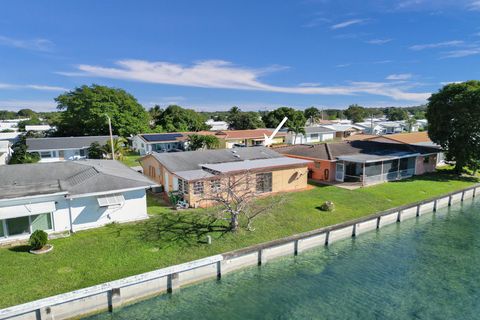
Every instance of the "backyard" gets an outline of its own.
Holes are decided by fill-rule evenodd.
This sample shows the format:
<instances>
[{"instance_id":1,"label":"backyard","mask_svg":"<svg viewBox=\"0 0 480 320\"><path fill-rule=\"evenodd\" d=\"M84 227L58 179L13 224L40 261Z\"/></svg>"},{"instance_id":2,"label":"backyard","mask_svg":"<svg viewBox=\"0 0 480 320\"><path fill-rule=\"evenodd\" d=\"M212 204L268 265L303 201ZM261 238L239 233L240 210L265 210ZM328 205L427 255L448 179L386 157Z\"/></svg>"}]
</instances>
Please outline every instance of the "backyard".
<instances>
[{"instance_id":1,"label":"backyard","mask_svg":"<svg viewBox=\"0 0 480 320\"><path fill-rule=\"evenodd\" d=\"M37 256L28 253L28 246L19 246L0 249L0 308L9 306L73 290L191 260L228 251L365 216L386 209L433 197L466 187L474 183L479 182L478 178L454 176L448 172L439 172L397 182L392 182L355 190L346 190L331 186L312 186L309 190L276 197L286 197L283 205L255 221L255 231L240 231L236 233L210 233L213 239L212 244L206 245L203 234L199 241L195 236L178 237L174 240L158 237L159 230L167 226L177 226L186 223L191 219L201 218L202 210L172 211L160 198L151 196L148 200L149 213L153 216L148 221L126 225L113 224L102 228L76 233L70 237L53 240L54 250L48 254ZM317 209L326 200L335 202L335 212L324 212Z\"/></svg>"},{"instance_id":2,"label":"backyard","mask_svg":"<svg viewBox=\"0 0 480 320\"><path fill-rule=\"evenodd\" d=\"M133 151L130 151L123 155L122 159L120 159L121 162L130 167L140 166L140 163L137 161L141 156L137 153Z\"/></svg>"}]
</instances>

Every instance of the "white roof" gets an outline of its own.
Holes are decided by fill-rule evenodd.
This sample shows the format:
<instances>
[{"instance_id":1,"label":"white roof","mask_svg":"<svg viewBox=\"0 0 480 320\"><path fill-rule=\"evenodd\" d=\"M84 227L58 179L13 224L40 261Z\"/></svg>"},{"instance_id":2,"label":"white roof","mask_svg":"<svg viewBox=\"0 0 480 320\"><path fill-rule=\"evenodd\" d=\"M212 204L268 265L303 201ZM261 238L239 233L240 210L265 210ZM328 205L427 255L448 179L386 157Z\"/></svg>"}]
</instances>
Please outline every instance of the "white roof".
<instances>
[{"instance_id":1,"label":"white roof","mask_svg":"<svg viewBox=\"0 0 480 320\"><path fill-rule=\"evenodd\" d=\"M46 131L51 129L53 128L49 125L26 125L25 128L26 131Z\"/></svg>"},{"instance_id":2,"label":"white roof","mask_svg":"<svg viewBox=\"0 0 480 320\"><path fill-rule=\"evenodd\" d=\"M283 166L303 164L305 166L313 161L311 161L293 158L283 157L278 158L265 159L238 161L221 163L213 164L202 164L201 167L212 170L217 172L224 173L257 169L263 168Z\"/></svg>"}]
</instances>

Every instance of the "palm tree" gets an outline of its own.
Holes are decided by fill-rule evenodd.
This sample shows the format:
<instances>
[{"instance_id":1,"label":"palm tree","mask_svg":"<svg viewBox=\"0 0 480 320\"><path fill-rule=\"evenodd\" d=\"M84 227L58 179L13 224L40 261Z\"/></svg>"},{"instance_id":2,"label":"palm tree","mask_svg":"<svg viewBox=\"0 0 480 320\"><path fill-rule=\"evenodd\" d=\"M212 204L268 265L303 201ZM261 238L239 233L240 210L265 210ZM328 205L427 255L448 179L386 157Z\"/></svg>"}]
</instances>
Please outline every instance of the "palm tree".
<instances>
[{"instance_id":1,"label":"palm tree","mask_svg":"<svg viewBox=\"0 0 480 320\"><path fill-rule=\"evenodd\" d=\"M119 138L113 139L113 148L115 156L115 159L122 159L127 150L126 147L127 140L126 139L122 137L117 137ZM112 147L109 141L102 148L103 152L107 155L107 158L112 158L111 154L112 150Z\"/></svg>"},{"instance_id":2,"label":"palm tree","mask_svg":"<svg viewBox=\"0 0 480 320\"><path fill-rule=\"evenodd\" d=\"M297 111L291 116L292 118L287 121L288 131L289 132L293 132L294 134L294 143L296 143L296 141L298 134L302 134L306 137L305 127L305 123L306 121L304 116L302 112L301 111Z\"/></svg>"}]
</instances>

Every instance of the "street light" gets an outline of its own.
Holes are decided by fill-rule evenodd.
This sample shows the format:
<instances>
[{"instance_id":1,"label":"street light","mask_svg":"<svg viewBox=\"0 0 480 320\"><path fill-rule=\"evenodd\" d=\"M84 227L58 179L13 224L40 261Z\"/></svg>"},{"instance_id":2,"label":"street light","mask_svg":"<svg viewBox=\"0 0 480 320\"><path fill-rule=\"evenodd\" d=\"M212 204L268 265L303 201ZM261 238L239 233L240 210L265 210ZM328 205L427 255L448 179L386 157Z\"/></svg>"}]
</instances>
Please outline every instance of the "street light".
<instances>
[{"instance_id":1,"label":"street light","mask_svg":"<svg viewBox=\"0 0 480 320\"><path fill-rule=\"evenodd\" d=\"M107 117L108 121L110 137L111 149L112 156L112 160L115 160L114 149L113 137L112 133L111 118L106 114L104 115Z\"/></svg>"}]
</instances>

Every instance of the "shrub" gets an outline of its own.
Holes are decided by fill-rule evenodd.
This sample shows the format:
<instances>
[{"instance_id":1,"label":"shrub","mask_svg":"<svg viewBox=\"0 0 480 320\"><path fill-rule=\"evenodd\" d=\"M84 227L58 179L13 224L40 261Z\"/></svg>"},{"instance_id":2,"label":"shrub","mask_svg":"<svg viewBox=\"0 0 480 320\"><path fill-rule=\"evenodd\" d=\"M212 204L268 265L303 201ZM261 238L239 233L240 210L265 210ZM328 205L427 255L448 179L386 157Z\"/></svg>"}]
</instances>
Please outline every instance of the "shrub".
<instances>
[{"instance_id":1,"label":"shrub","mask_svg":"<svg viewBox=\"0 0 480 320\"><path fill-rule=\"evenodd\" d=\"M29 241L29 243L33 250L37 250L42 248L47 244L48 240L48 236L46 232L42 230L35 230L31 235Z\"/></svg>"},{"instance_id":2,"label":"shrub","mask_svg":"<svg viewBox=\"0 0 480 320\"><path fill-rule=\"evenodd\" d=\"M330 201L328 201L324 202L320 207L320 210L323 211L334 211L335 207L334 203Z\"/></svg>"}]
</instances>

